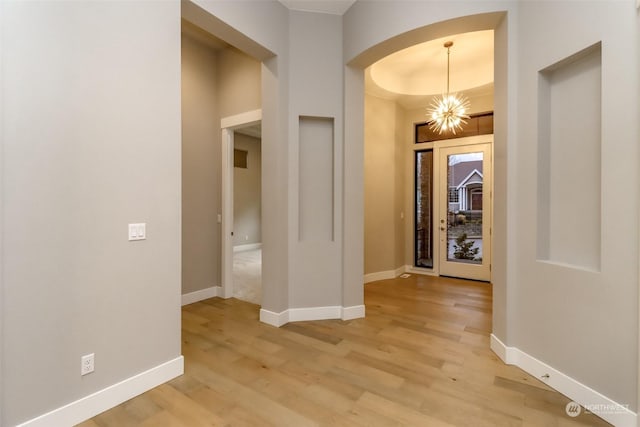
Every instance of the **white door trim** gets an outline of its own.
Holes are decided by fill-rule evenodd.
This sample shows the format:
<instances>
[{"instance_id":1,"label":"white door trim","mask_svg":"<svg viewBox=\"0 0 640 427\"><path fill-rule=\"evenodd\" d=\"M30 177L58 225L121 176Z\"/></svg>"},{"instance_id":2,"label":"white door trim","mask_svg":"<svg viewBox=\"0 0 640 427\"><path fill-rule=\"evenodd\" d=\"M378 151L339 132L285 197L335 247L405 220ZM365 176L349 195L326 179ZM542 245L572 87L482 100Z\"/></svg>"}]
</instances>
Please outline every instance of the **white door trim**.
<instances>
[{"instance_id":1,"label":"white door trim","mask_svg":"<svg viewBox=\"0 0 640 427\"><path fill-rule=\"evenodd\" d=\"M261 109L257 109L232 116L225 117L221 119L221 143L222 175L221 180L222 186L221 203L222 201L221 212L222 252L221 262L222 298L229 298L233 296L233 240L232 236L233 228L233 161L234 139L234 130L240 128L259 123L262 118L262 113Z\"/></svg>"},{"instance_id":2,"label":"white door trim","mask_svg":"<svg viewBox=\"0 0 640 427\"><path fill-rule=\"evenodd\" d=\"M439 250L438 257L438 264L439 274L476 280L491 281L491 267L492 241L491 236L493 203L492 196L493 189L492 176L492 144L488 142L481 144L449 146L439 148L437 156L439 178L438 183L438 191L434 193L434 198L438 196L438 215L434 215L434 219L438 219L437 229ZM447 248L448 236L447 226L448 208L448 186L446 181L447 165L448 156L454 154L461 154L478 151L483 153L483 218L482 231L483 247L482 262L478 264L455 263L448 260ZM465 191L464 197L468 197Z\"/></svg>"},{"instance_id":3,"label":"white door trim","mask_svg":"<svg viewBox=\"0 0 640 427\"><path fill-rule=\"evenodd\" d=\"M412 194L405 206L406 212L410 212L409 221L407 221L407 233L412 236L411 242L411 264L408 265L406 271L418 274L436 276L440 276L440 267L439 220L440 206L441 202L440 197L440 163L438 160L440 157L440 150L452 147L467 146L473 146L487 144L491 145L491 157L493 160L493 150L494 134L488 134L486 135L481 135L422 143L412 143L408 152L410 157L407 161L413 166L408 170L411 174L410 180L413 183L411 187ZM415 152L433 149L433 186L434 190L432 204L433 202L433 221L432 226L434 231L433 258L433 267L429 268L415 267L415 208L414 204L416 190L415 181L416 172L415 165ZM491 216L490 220L491 228L493 228L493 196L491 202ZM493 188L491 190L493 194Z\"/></svg>"}]
</instances>

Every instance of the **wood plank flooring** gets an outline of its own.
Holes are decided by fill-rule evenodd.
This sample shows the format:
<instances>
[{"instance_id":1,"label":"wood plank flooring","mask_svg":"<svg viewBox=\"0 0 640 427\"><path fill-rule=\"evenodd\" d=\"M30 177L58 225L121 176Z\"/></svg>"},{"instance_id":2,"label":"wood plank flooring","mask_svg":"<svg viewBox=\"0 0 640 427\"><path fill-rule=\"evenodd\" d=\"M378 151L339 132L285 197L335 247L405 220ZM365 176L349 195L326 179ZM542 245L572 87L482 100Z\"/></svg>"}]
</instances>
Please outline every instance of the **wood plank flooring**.
<instances>
[{"instance_id":1,"label":"wood plank flooring","mask_svg":"<svg viewBox=\"0 0 640 427\"><path fill-rule=\"evenodd\" d=\"M365 286L366 318L344 322L336 320L293 323L278 329L258 322L259 306L237 300L214 298L183 307L182 336L185 374L81 424L80 427L175 426L193 427L206 426L474 426L608 426L606 422L591 414L570 418L564 413L568 399L517 368L503 364L489 348L491 325L491 285L462 280L413 275L409 278L374 282Z\"/></svg>"}]
</instances>

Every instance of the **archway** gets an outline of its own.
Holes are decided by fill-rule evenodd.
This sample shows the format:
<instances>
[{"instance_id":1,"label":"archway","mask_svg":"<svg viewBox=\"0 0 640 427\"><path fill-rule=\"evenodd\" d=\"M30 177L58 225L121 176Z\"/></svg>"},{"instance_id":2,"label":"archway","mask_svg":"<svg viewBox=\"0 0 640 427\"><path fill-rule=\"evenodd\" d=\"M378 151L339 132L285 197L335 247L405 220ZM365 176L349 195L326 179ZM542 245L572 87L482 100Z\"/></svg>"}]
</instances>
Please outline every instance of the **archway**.
<instances>
[{"instance_id":1,"label":"archway","mask_svg":"<svg viewBox=\"0 0 640 427\"><path fill-rule=\"evenodd\" d=\"M506 12L494 12L455 18L420 27L389 38L364 50L347 62L345 70L345 137L351 144L345 148L345 169L350 171L345 183L345 193L356 195L353 199L346 200L344 209L345 229L352 227L356 230L345 234L344 300L362 294L364 255L364 234L363 230L364 212L362 190L364 186L364 118L362 104L364 97L364 69L389 54L422 42L458 33L494 29L494 112L495 116L494 133L494 208L494 227L493 231L494 259L492 270L494 288L493 309L493 330L496 335L506 336L507 300L506 278L507 274L506 256L507 240L507 187L506 183L508 130L507 123L508 107L507 84L508 56L508 17Z\"/></svg>"}]
</instances>

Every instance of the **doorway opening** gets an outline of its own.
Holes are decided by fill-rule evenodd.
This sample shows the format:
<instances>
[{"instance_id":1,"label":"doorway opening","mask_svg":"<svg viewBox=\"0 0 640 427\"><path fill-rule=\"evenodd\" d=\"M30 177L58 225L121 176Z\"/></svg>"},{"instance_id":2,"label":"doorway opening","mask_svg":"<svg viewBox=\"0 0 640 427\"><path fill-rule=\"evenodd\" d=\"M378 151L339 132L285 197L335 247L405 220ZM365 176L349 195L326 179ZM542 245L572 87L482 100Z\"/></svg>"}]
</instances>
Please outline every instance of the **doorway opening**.
<instances>
[{"instance_id":1,"label":"doorway opening","mask_svg":"<svg viewBox=\"0 0 640 427\"><path fill-rule=\"evenodd\" d=\"M222 293L225 298L235 297L260 305L262 297L262 164L261 124L262 110L253 110L221 119L222 201L221 227L222 231Z\"/></svg>"},{"instance_id":2,"label":"doorway opening","mask_svg":"<svg viewBox=\"0 0 640 427\"><path fill-rule=\"evenodd\" d=\"M405 272L432 275L441 275L485 281L491 281L492 160L494 93L494 29L457 34L416 44L387 56L369 66L365 71L365 280L396 277ZM438 61L444 42L455 40L456 52L452 57L451 92L464 92L471 105L469 122L455 134L433 135L427 110L447 82L446 59ZM468 154L461 146L474 146ZM476 165L463 176L465 168ZM384 239L386 245L378 244Z\"/></svg>"},{"instance_id":3,"label":"doorway opening","mask_svg":"<svg viewBox=\"0 0 640 427\"><path fill-rule=\"evenodd\" d=\"M232 279L233 297L248 302L260 305L262 300L262 264L261 213L261 122L235 129L233 137L233 171L231 175L232 181L231 186L233 190L233 225L232 240L233 246Z\"/></svg>"},{"instance_id":4,"label":"doorway opening","mask_svg":"<svg viewBox=\"0 0 640 427\"><path fill-rule=\"evenodd\" d=\"M233 296L232 266L234 242L227 238L233 230L233 186L233 175L233 148L234 132L238 130L239 144L248 144L247 140L261 141L262 73L263 60L271 54L248 39L243 39L237 47L226 40L239 41L222 28L212 15L188 2L184 2L182 10L182 131L182 305L217 296L228 298ZM246 149L246 171L252 174L257 182L247 188L255 190L249 200L258 206L242 235L245 244L261 242L261 203L262 183L261 144L253 143L254 149ZM253 296L251 301L260 302L261 296ZM230 200L229 204L224 204L223 198ZM250 133L257 130L258 138Z\"/></svg>"}]
</instances>

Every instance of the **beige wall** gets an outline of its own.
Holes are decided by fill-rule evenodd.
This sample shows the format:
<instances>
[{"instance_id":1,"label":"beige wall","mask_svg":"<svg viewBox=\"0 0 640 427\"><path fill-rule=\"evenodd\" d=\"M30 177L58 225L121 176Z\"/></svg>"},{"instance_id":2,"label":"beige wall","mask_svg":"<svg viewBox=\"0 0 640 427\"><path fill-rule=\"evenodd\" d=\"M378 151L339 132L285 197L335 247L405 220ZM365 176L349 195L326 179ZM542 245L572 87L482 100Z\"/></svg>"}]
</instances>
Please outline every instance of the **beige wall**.
<instances>
[{"instance_id":1,"label":"beige wall","mask_svg":"<svg viewBox=\"0 0 640 427\"><path fill-rule=\"evenodd\" d=\"M394 225L395 229L394 250L395 254L394 261L396 268L402 267L405 263L406 254L405 251L405 240L413 240L413 233L405 234L406 227L407 209L411 210L411 206L407 208L405 201L405 188L412 185L412 176L407 180L403 171L411 168L412 160L407 163L405 153L403 149L406 141L411 138L414 130L402 125L405 121L406 111L400 106L396 104L395 111L395 124L394 139L396 148L394 154L395 173L394 204Z\"/></svg>"},{"instance_id":2,"label":"beige wall","mask_svg":"<svg viewBox=\"0 0 640 427\"><path fill-rule=\"evenodd\" d=\"M224 117L260 108L260 63L232 47L216 50L183 34L182 43L182 164L182 261L182 294L221 285L221 229L216 217L221 211L221 140L220 119ZM253 239L260 233L253 229L250 233Z\"/></svg>"},{"instance_id":3,"label":"beige wall","mask_svg":"<svg viewBox=\"0 0 640 427\"><path fill-rule=\"evenodd\" d=\"M290 143L287 167L288 183L289 232L288 237L291 256L291 279L289 292L289 303L291 308L343 306L341 275L343 263L342 226L343 135L343 98L340 90L333 89L343 87L342 62L342 18L336 15L291 11L289 15L289 69L291 73L287 81L289 87L288 138ZM316 190L320 199L312 200L307 196Z\"/></svg>"},{"instance_id":4,"label":"beige wall","mask_svg":"<svg viewBox=\"0 0 640 427\"><path fill-rule=\"evenodd\" d=\"M2 96L2 177L3 221L1 225L3 294L1 321L3 330L1 385L4 389L0 425L14 426L131 378L180 358L180 4L169 2L2 2ZM128 223L146 222L147 240L128 242ZM95 352L95 372L80 377L80 356ZM72 425L59 419L46 425ZM100 408L104 398L91 401ZM157 373L156 381L167 377Z\"/></svg>"},{"instance_id":5,"label":"beige wall","mask_svg":"<svg viewBox=\"0 0 640 427\"><path fill-rule=\"evenodd\" d=\"M0 363L0 425L11 426L45 415L37 424L70 425L108 403L179 374L183 370L180 354L181 214L181 2L98 1L94 2L4 2L0 2L0 137L1 215ZM263 2L259 22L251 22L264 45L265 38L285 39L286 26L275 24L285 7L278 3ZM146 222L147 240L128 242L127 223ZM80 356L95 352L95 372L80 377ZM251 14L245 5L232 5L245 17ZM219 123L220 117L210 117L211 123ZM254 44L255 53L266 50Z\"/></svg>"},{"instance_id":6,"label":"beige wall","mask_svg":"<svg viewBox=\"0 0 640 427\"><path fill-rule=\"evenodd\" d=\"M182 2L182 8L213 13L212 26L262 55L264 189L265 255L263 306L276 313L303 304L352 306L362 304L363 154L363 82L361 66L419 39L430 39L462 30L500 28L501 47L496 51L496 205L496 233L501 255L494 264L494 331L497 337L619 402L637 409L638 315L638 151L638 20L634 2L357 1L343 17L294 15L277 1L252 2L195 0ZM180 209L180 4L175 2L2 2L2 203L2 287L2 384L4 388L2 425L11 425L80 399L179 355ZM602 129L602 272L582 273L536 261L535 242L537 131L537 72L599 40L603 40ZM297 224L295 185L297 123L304 114L336 118L336 154L336 204L336 244L326 248L337 256L323 258L313 249L293 245ZM127 222L148 221L148 240L131 244L123 239ZM96 373L81 380L77 371L78 356L96 350ZM342 278L321 289L321 281L303 282L318 269ZM629 213L630 221L618 221L620 207ZM319 86L307 87L310 74ZM305 28L322 21L312 33Z\"/></svg>"},{"instance_id":7,"label":"beige wall","mask_svg":"<svg viewBox=\"0 0 640 427\"><path fill-rule=\"evenodd\" d=\"M261 108L261 63L240 51L232 47L218 51L218 104L220 117L226 117Z\"/></svg>"},{"instance_id":8,"label":"beige wall","mask_svg":"<svg viewBox=\"0 0 640 427\"><path fill-rule=\"evenodd\" d=\"M640 166L638 112L638 64L637 11L632 2L591 2L576 15L574 2L522 2L519 16L519 50L528 53L519 59L517 87L520 104L517 139L516 184L519 195L515 211L518 242L512 255L517 266L517 291L514 296L513 345L542 360L617 402L636 410L638 361L638 222L627 218L637 218L639 210L638 182ZM568 255L553 252L545 254L539 245L553 235L546 237L540 221L545 212L555 212L566 199L553 194L575 178L577 165L593 165L599 155L599 167L586 169L582 183L597 182L591 189L596 193L597 207L589 209L585 203L574 206L574 226L586 220L601 226L596 240L587 242L579 234L565 239L566 246L587 244L589 252L599 255L599 264L585 269L559 260ZM549 82L547 98L541 88L541 71L598 42L602 42L601 73L594 83L585 69L575 68L577 62L567 61L554 68L560 77ZM597 149L575 149L581 131L596 136ZM549 167L555 162L562 162L566 152L571 152L571 168ZM596 108L591 120L584 120L586 106ZM560 103L573 100L574 105L568 109ZM561 231L550 229L557 239L562 237ZM571 131L571 138L561 136L565 130ZM630 215L621 220L621 212ZM574 248L580 254L583 248Z\"/></svg>"},{"instance_id":9,"label":"beige wall","mask_svg":"<svg viewBox=\"0 0 640 427\"><path fill-rule=\"evenodd\" d=\"M263 192L262 216L264 224L270 224L262 230L263 255L262 276L263 293L262 308L278 314L289 307L292 262L289 237L292 229L289 196L289 164L290 160L289 97L290 68L289 59L289 11L282 3L275 1L263 1L255 2L188 0L182 2L182 16L186 19L262 61L261 73L262 147L263 166L262 170ZM316 258L314 265L319 264Z\"/></svg>"},{"instance_id":10,"label":"beige wall","mask_svg":"<svg viewBox=\"0 0 640 427\"><path fill-rule=\"evenodd\" d=\"M403 147L404 132L403 127L403 110L395 102L370 95L365 95L365 144L364 151L365 173L365 250L364 254L365 266L365 274L394 270L404 265L404 220L400 219L404 208Z\"/></svg>"},{"instance_id":11,"label":"beige wall","mask_svg":"<svg viewBox=\"0 0 640 427\"><path fill-rule=\"evenodd\" d=\"M234 149L247 151L247 169L234 167L233 173L234 177L233 183L234 201L234 231L233 246L261 243L261 144L260 139L241 134L235 132L234 139Z\"/></svg>"},{"instance_id":12,"label":"beige wall","mask_svg":"<svg viewBox=\"0 0 640 427\"><path fill-rule=\"evenodd\" d=\"M218 60L215 50L183 34L182 39L182 261L182 294L218 285L220 281L220 227L217 222L217 215L220 211L221 176L220 147L220 116L218 112L217 69Z\"/></svg>"}]
</instances>

